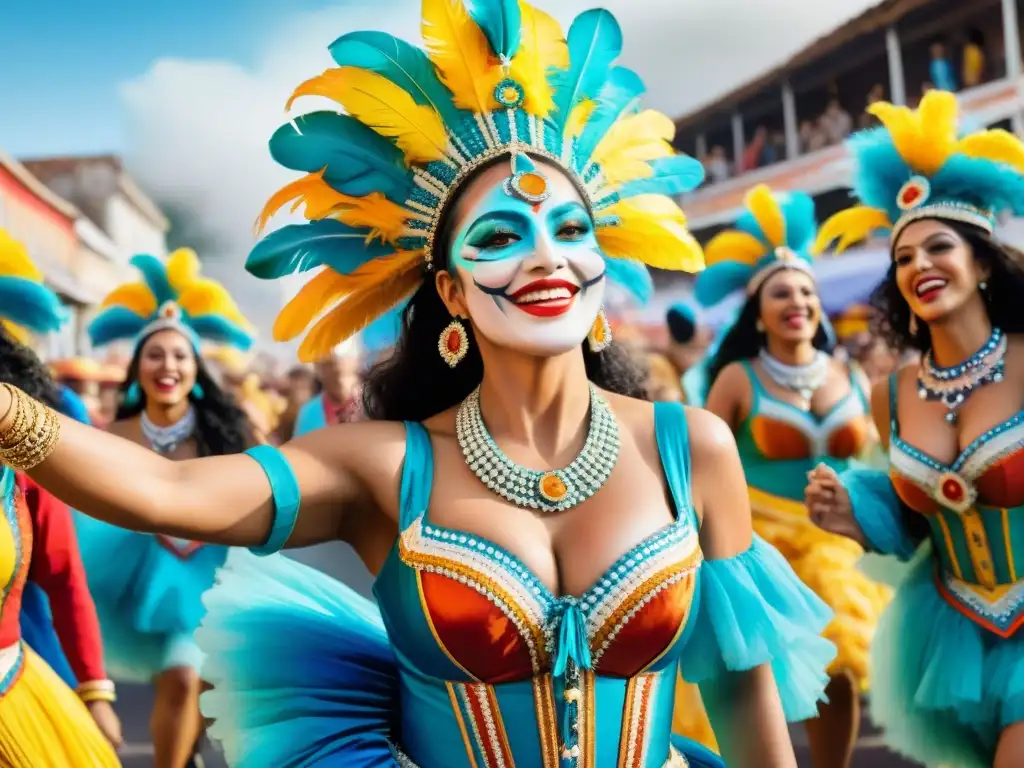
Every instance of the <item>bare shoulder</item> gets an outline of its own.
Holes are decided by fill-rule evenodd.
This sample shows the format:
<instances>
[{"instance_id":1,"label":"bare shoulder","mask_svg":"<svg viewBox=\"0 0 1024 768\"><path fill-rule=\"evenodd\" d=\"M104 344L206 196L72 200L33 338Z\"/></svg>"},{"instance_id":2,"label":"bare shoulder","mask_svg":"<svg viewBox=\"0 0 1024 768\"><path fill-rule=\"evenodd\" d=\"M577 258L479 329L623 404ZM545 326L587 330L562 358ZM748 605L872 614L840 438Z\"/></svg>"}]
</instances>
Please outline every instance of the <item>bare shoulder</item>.
<instances>
[{"instance_id":1,"label":"bare shoulder","mask_svg":"<svg viewBox=\"0 0 1024 768\"><path fill-rule=\"evenodd\" d=\"M388 421L362 421L329 426L303 435L287 443L286 448L290 451L300 452L319 457L327 463L340 463L350 467L371 466L398 454L399 461L404 453L406 434L404 423Z\"/></svg>"},{"instance_id":2,"label":"bare shoulder","mask_svg":"<svg viewBox=\"0 0 1024 768\"><path fill-rule=\"evenodd\" d=\"M720 387L724 390L738 395L750 387L748 368L741 361L734 361L723 368L716 379L714 387Z\"/></svg>"},{"instance_id":3,"label":"bare shoulder","mask_svg":"<svg viewBox=\"0 0 1024 768\"><path fill-rule=\"evenodd\" d=\"M118 420L110 423L107 427L107 431L114 435L137 442L141 434L140 421L138 417L132 417L126 419Z\"/></svg>"},{"instance_id":4,"label":"bare shoulder","mask_svg":"<svg viewBox=\"0 0 1024 768\"><path fill-rule=\"evenodd\" d=\"M652 444L654 429L654 403L637 398L602 390L601 393L615 414L620 427L628 431L638 445Z\"/></svg>"}]
</instances>

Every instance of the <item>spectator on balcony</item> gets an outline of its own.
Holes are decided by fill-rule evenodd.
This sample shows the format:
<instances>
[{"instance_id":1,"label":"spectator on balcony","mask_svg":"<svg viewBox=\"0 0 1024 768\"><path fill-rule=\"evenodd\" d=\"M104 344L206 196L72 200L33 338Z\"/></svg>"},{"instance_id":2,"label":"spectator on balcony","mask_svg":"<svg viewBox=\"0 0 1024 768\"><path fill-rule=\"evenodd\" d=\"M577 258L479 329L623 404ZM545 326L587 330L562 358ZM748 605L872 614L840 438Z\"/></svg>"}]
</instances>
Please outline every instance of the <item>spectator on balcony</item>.
<instances>
[{"instance_id":1,"label":"spectator on balcony","mask_svg":"<svg viewBox=\"0 0 1024 768\"><path fill-rule=\"evenodd\" d=\"M871 87L866 98L866 107L885 99L885 90L883 84L877 83ZM859 130L866 130L880 125L879 121L865 109L858 118L857 126Z\"/></svg>"},{"instance_id":2,"label":"spectator on balcony","mask_svg":"<svg viewBox=\"0 0 1024 768\"><path fill-rule=\"evenodd\" d=\"M706 172L708 177L712 183L722 182L730 177L730 168L728 159L724 148L720 145L713 146L706 162Z\"/></svg>"},{"instance_id":3,"label":"spectator on balcony","mask_svg":"<svg viewBox=\"0 0 1024 768\"><path fill-rule=\"evenodd\" d=\"M829 101L825 112L820 119L821 126L824 131L828 144L838 144L845 140L853 131L853 121L851 116L841 105L838 99L833 98Z\"/></svg>"},{"instance_id":4,"label":"spectator on balcony","mask_svg":"<svg viewBox=\"0 0 1024 768\"><path fill-rule=\"evenodd\" d=\"M961 78L965 88L976 86L982 83L986 76L986 59L983 33L978 28L971 28L968 33L968 40L963 50L962 57Z\"/></svg>"},{"instance_id":5,"label":"spectator on balcony","mask_svg":"<svg viewBox=\"0 0 1024 768\"><path fill-rule=\"evenodd\" d=\"M801 123L800 132L800 141L802 154L817 151L828 145L828 139L822 123L822 117L816 121L806 120Z\"/></svg>"},{"instance_id":6,"label":"spectator on balcony","mask_svg":"<svg viewBox=\"0 0 1024 768\"><path fill-rule=\"evenodd\" d=\"M938 37L930 44L930 52L931 60L929 70L929 75L935 88L940 90L954 92L958 89L953 66L950 60L944 39Z\"/></svg>"},{"instance_id":7,"label":"spectator on balcony","mask_svg":"<svg viewBox=\"0 0 1024 768\"><path fill-rule=\"evenodd\" d=\"M741 161L740 171L745 172L756 169L760 165L763 152L768 139L768 130L763 126L759 126L756 130L753 138L744 151Z\"/></svg>"}]
</instances>

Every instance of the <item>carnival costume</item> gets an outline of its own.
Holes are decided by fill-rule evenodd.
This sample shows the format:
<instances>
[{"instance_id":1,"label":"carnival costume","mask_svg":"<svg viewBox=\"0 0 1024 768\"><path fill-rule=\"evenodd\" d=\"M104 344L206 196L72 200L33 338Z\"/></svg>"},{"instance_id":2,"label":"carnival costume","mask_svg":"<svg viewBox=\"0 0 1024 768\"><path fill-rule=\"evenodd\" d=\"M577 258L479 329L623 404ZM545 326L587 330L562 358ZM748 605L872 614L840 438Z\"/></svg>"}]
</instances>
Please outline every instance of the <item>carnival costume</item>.
<instances>
[{"instance_id":1,"label":"carnival costume","mask_svg":"<svg viewBox=\"0 0 1024 768\"><path fill-rule=\"evenodd\" d=\"M888 589L873 583L854 566L864 551L849 539L822 531L811 523L803 500L808 472L822 461L842 472L870 445L871 427L868 398L851 370L850 393L821 418L776 398L765 388L748 359L740 362L749 380L752 396L750 411L735 434L749 487L755 531L780 550L800 576L837 614L824 633L840 649L829 673L850 672L863 687L867 682L869 648L877 620L890 595ZM716 235L706 246L707 269L698 276L695 294L704 305L713 305L740 289L753 296L768 277L782 269L798 269L811 274L811 250L817 229L812 198L802 193L775 196L764 185L753 188L746 197L746 210L732 229Z\"/></svg>"},{"instance_id":2,"label":"carnival costume","mask_svg":"<svg viewBox=\"0 0 1024 768\"><path fill-rule=\"evenodd\" d=\"M177 667L199 669L201 658L193 638L203 614L201 594L212 585L216 569L223 564L228 548L121 529L79 513L75 520L86 571L99 613L108 665L116 680L147 682L162 671ZM142 274L144 281L125 284L113 290L103 303L101 312L88 327L92 342L96 347L124 339L138 344L157 331L172 329L189 339L197 356L202 342L248 348L252 342L251 331L227 291L218 282L200 276L198 259L192 251L182 249L172 254L166 265L153 256L135 256L131 262ZM139 398L137 381L130 386L126 398ZM191 396L198 399L203 394L195 390Z\"/></svg>"},{"instance_id":3,"label":"carnival costume","mask_svg":"<svg viewBox=\"0 0 1024 768\"><path fill-rule=\"evenodd\" d=\"M1015 480L1024 469L1024 411L987 431L947 466L901 439L895 381L891 380L889 473L861 470L842 474L857 521L872 550L910 560L916 549L904 523L904 514L923 515L931 534L880 622L873 646L872 718L881 724L888 745L926 764L979 768L992 765L998 738L1006 726L1024 720L1024 632L1024 583L1018 575L1018 564L1024 552L1024 495ZM1024 145L1013 135L997 129L959 135L956 98L951 94L935 91L925 94L917 111L880 102L868 107L884 127L855 136L848 144L856 163L854 190L861 204L836 215L821 228L819 248L838 238L840 250L877 230L890 230L893 243L907 223L923 219L965 223L991 233L1000 214L1024 215Z\"/></svg>"},{"instance_id":4,"label":"carnival costume","mask_svg":"<svg viewBox=\"0 0 1024 768\"><path fill-rule=\"evenodd\" d=\"M97 699L113 700L113 688L104 671L95 610L89 596L75 542L70 513L66 507L27 478L0 463L0 503L4 512L0 522L0 764L10 768L32 768L61 765L108 767L121 765L111 747L82 702ZM31 262L25 250L0 229L0 319L6 331L21 342L29 341L32 334L58 330L67 315L57 296L42 284L42 275ZM78 686L78 695L21 639L20 612L23 591L29 579L47 590L56 608L56 629L70 657Z\"/></svg>"},{"instance_id":5,"label":"carnival costume","mask_svg":"<svg viewBox=\"0 0 1024 768\"><path fill-rule=\"evenodd\" d=\"M689 486L689 448L682 406L654 404L659 448L675 503L676 521L626 553L580 599L552 594L516 556L479 536L435 525L428 513L434 457L428 432L420 423L406 423L406 453L400 484L400 534L375 582L376 606L322 575L280 556L255 562L236 552L205 599L209 610L199 635L213 691L203 694L203 710L235 766L394 765L432 768L663 766L684 764L670 740L674 686L680 661L686 678L712 686L722 673L771 662L787 713L799 719L813 714L833 647L816 635L829 618L826 607L799 584L783 560L760 540L735 558L703 562ZM603 10L577 17L565 39L557 23L535 7L512 1L474 3L472 13L456 0L424 0L422 21L427 53L381 32L356 32L340 38L329 49L339 67L299 87L298 94L330 95L350 113L319 112L294 119L271 139L272 154L288 167L311 173L272 198L267 214L293 199L303 203L310 223L285 227L267 236L250 254L249 271L266 278L324 266L277 318L278 337L294 337L331 305L302 342L301 356L314 360L417 289L425 277L441 211L475 169L493 161L510 167L505 192L524 201L544 199L549 181L530 157L547 159L574 181L595 217L608 275L642 292L651 280L634 255L664 268L698 268L702 255L669 195L694 187L702 176L698 163L671 153L672 121L636 106L642 87L635 74L614 64L623 43L615 18ZM253 551L266 556L285 544L299 514L299 489L286 458L263 445L248 453L262 465L274 490L275 518L267 544ZM567 468L539 481L518 465L506 463L507 471L523 479L522 491L501 487L512 504L531 493L538 508L573 501L586 485ZM593 389L591 470L610 472L614 415ZM452 365L461 349L456 329L442 331L437 350ZM679 743L692 766L720 765L720 759L695 745ZM589 335L595 348L609 339L601 317ZM465 429L477 423L472 396L463 403Z\"/></svg>"}]
</instances>

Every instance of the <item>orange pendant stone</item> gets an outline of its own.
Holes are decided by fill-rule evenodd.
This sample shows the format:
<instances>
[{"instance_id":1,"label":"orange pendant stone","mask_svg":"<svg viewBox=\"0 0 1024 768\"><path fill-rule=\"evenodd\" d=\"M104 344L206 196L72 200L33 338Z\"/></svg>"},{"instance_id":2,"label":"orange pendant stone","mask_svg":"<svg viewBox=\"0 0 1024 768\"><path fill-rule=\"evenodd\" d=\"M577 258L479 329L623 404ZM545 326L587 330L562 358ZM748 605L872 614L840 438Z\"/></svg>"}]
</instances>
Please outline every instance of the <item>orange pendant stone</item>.
<instances>
[{"instance_id":1,"label":"orange pendant stone","mask_svg":"<svg viewBox=\"0 0 1024 768\"><path fill-rule=\"evenodd\" d=\"M455 330L451 330L446 339L446 347L449 352L453 354L457 353L461 346L461 339L459 333Z\"/></svg>"},{"instance_id":2,"label":"orange pendant stone","mask_svg":"<svg viewBox=\"0 0 1024 768\"><path fill-rule=\"evenodd\" d=\"M539 490L542 496L547 500L553 502L561 501L566 495L568 490L563 480L556 473L548 473L541 477L539 484Z\"/></svg>"},{"instance_id":3,"label":"orange pendant stone","mask_svg":"<svg viewBox=\"0 0 1024 768\"><path fill-rule=\"evenodd\" d=\"M543 177L535 173L525 173L518 178L519 188L525 193L532 196L539 196L544 194L547 188L547 182Z\"/></svg>"}]
</instances>

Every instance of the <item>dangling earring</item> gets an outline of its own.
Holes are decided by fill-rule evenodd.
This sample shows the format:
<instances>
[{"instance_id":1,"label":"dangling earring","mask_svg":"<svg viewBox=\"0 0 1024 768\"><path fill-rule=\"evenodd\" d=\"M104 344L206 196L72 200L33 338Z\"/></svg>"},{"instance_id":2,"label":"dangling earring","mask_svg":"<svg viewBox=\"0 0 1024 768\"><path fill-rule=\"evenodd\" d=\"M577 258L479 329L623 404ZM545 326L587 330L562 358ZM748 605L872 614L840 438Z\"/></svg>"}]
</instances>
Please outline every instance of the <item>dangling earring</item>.
<instances>
[{"instance_id":1,"label":"dangling earring","mask_svg":"<svg viewBox=\"0 0 1024 768\"><path fill-rule=\"evenodd\" d=\"M764 333L766 329L764 322L760 319L757 319L755 326L758 333Z\"/></svg>"},{"instance_id":2,"label":"dangling earring","mask_svg":"<svg viewBox=\"0 0 1024 768\"><path fill-rule=\"evenodd\" d=\"M468 352L469 342L468 335L460 319L455 317L450 324L443 330L439 337L438 350L442 358L451 368L455 368Z\"/></svg>"},{"instance_id":3,"label":"dangling earring","mask_svg":"<svg viewBox=\"0 0 1024 768\"><path fill-rule=\"evenodd\" d=\"M916 314L912 313L910 317L909 324L909 331L912 336L916 336L918 332L918 319Z\"/></svg>"},{"instance_id":4,"label":"dangling earring","mask_svg":"<svg viewBox=\"0 0 1024 768\"><path fill-rule=\"evenodd\" d=\"M191 391L191 396L196 400L202 400L205 396L205 392L203 388L198 381L194 385Z\"/></svg>"},{"instance_id":5,"label":"dangling earring","mask_svg":"<svg viewBox=\"0 0 1024 768\"><path fill-rule=\"evenodd\" d=\"M978 289L983 293L987 290L988 286L986 281L983 280L978 283Z\"/></svg>"},{"instance_id":6,"label":"dangling earring","mask_svg":"<svg viewBox=\"0 0 1024 768\"><path fill-rule=\"evenodd\" d=\"M588 335L588 341L590 349L593 353L598 353L609 347L612 342L612 333L606 316L602 307L598 313Z\"/></svg>"},{"instance_id":7,"label":"dangling earring","mask_svg":"<svg viewBox=\"0 0 1024 768\"><path fill-rule=\"evenodd\" d=\"M141 389L137 381L133 381L126 392L124 399L124 404L129 407L135 407L140 403L142 395Z\"/></svg>"}]
</instances>

